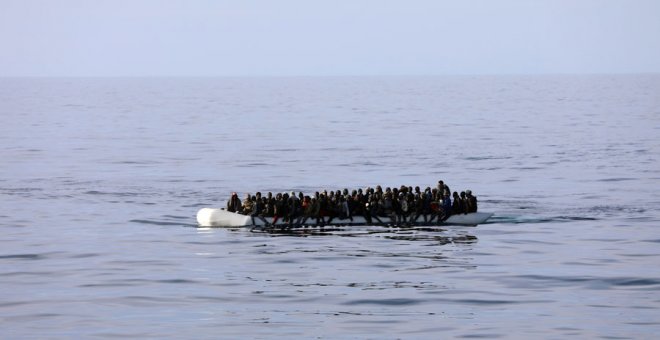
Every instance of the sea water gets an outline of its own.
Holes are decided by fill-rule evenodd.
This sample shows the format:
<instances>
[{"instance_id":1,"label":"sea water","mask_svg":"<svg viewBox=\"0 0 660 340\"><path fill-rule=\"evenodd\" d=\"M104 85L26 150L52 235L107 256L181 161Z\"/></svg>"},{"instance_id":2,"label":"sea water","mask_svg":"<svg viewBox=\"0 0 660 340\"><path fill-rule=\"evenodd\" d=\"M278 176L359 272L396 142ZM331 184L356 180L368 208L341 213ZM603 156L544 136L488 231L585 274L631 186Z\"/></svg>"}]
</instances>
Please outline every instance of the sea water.
<instances>
[{"instance_id":1,"label":"sea water","mask_svg":"<svg viewBox=\"0 0 660 340\"><path fill-rule=\"evenodd\" d=\"M127 338L355 338L364 339L415 338L654 338L660 331L660 75L596 76L329 77L265 78L0 78L0 337L4 339ZM200 207L223 207L231 191L244 193L352 189L378 185L433 187L442 179L455 191L470 189L479 198L479 209L496 215L478 227L381 228L338 229L290 233L256 233L245 229L199 228L194 217Z\"/></svg>"}]
</instances>

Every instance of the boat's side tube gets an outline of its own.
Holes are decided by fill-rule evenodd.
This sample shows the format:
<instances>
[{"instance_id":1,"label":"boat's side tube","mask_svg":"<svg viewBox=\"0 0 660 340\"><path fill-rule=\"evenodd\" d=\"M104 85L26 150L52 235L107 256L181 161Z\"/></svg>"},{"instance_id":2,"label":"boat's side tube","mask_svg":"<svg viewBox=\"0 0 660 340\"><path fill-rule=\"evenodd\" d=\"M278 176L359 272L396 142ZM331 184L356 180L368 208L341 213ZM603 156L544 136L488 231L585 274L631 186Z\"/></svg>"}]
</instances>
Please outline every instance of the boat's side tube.
<instances>
[{"instance_id":1,"label":"boat's side tube","mask_svg":"<svg viewBox=\"0 0 660 340\"><path fill-rule=\"evenodd\" d=\"M221 209L203 208L197 212L197 221L200 226L209 227L217 226L222 227L242 227L250 225L252 222L249 216L233 213Z\"/></svg>"}]
</instances>

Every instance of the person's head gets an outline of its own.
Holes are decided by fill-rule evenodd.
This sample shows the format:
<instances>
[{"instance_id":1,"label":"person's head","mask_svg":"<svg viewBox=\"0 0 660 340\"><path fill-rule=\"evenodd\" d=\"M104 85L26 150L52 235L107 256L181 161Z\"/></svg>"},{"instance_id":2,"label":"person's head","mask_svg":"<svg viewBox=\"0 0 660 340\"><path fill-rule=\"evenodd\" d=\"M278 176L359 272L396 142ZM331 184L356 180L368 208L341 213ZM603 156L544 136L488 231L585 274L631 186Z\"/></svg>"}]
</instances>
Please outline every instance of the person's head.
<instances>
[{"instance_id":1,"label":"person's head","mask_svg":"<svg viewBox=\"0 0 660 340\"><path fill-rule=\"evenodd\" d=\"M464 198L466 195L466 194L463 190L460 194L460 197Z\"/></svg>"},{"instance_id":2,"label":"person's head","mask_svg":"<svg viewBox=\"0 0 660 340\"><path fill-rule=\"evenodd\" d=\"M453 197L456 198L460 195L457 194L459 193L455 191L453 194Z\"/></svg>"},{"instance_id":3,"label":"person's head","mask_svg":"<svg viewBox=\"0 0 660 340\"><path fill-rule=\"evenodd\" d=\"M466 194L467 196L471 196L472 194L471 190L466 190Z\"/></svg>"}]
</instances>

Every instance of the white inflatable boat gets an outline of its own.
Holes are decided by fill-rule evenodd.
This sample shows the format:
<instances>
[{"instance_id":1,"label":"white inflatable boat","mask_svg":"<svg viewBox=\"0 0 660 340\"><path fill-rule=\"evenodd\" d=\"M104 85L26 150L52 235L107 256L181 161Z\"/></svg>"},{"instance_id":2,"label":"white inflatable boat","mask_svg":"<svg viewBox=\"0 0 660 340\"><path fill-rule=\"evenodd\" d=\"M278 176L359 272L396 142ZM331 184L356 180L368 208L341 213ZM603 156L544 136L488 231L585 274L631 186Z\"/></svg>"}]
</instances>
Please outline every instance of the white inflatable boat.
<instances>
[{"instance_id":1,"label":"white inflatable boat","mask_svg":"<svg viewBox=\"0 0 660 340\"><path fill-rule=\"evenodd\" d=\"M263 226L266 224L259 218L254 217L254 224L250 216L240 214L227 211L223 209L211 208L201 208L197 214L197 221L200 226L205 227L242 227ZM452 215L441 224L446 225L458 225L475 226L484 222L494 214L481 211L475 213ZM333 218L332 223L326 223L325 226L340 226L363 225L374 225L391 224L390 217L379 217L383 223L368 223L364 217L360 216L354 216L352 220L348 219ZM305 225L315 225L315 219L311 218L306 221ZM421 216L415 224L418 225L424 225ZM280 219L275 225L288 225ZM268 223L272 222L272 218L265 218ZM377 222L375 219L371 222Z\"/></svg>"}]
</instances>

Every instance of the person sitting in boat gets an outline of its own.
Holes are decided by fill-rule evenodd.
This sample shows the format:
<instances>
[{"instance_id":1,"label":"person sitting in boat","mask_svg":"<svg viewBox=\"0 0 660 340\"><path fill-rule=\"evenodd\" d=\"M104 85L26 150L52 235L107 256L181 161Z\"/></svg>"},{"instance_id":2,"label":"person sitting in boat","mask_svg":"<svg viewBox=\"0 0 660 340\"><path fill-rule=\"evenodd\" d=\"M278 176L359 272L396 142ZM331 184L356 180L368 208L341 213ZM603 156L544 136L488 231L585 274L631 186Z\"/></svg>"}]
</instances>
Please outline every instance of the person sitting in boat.
<instances>
[{"instance_id":1,"label":"person sitting in boat","mask_svg":"<svg viewBox=\"0 0 660 340\"><path fill-rule=\"evenodd\" d=\"M477 197L472 195L472 194L471 190L466 190L466 194L467 210L468 213L472 213L477 212L478 207L477 206Z\"/></svg>"},{"instance_id":2,"label":"person sitting in boat","mask_svg":"<svg viewBox=\"0 0 660 340\"><path fill-rule=\"evenodd\" d=\"M354 211L356 207L356 203L354 200L352 195L346 194L344 197L346 204L345 208L348 219L352 222L353 220L353 216L355 213Z\"/></svg>"},{"instance_id":3,"label":"person sitting in boat","mask_svg":"<svg viewBox=\"0 0 660 340\"><path fill-rule=\"evenodd\" d=\"M312 199L308 196L304 196L301 203L300 209L301 213L300 213L296 222L296 225L300 226L304 224L307 220L308 219L313 216L313 208L311 200Z\"/></svg>"},{"instance_id":4,"label":"person sitting in boat","mask_svg":"<svg viewBox=\"0 0 660 340\"><path fill-rule=\"evenodd\" d=\"M452 213L452 202L449 193L447 193L443 196L442 203L442 208L444 213L444 217L443 220L446 220Z\"/></svg>"},{"instance_id":5,"label":"person sitting in boat","mask_svg":"<svg viewBox=\"0 0 660 340\"><path fill-rule=\"evenodd\" d=\"M421 191L420 193L418 189L414 195L412 209L411 218L410 222L412 223L416 223L420 216L424 216L423 217L424 222L427 222L427 217L425 213L424 215L424 199L422 196ZM419 189L419 187L416 188Z\"/></svg>"},{"instance_id":6,"label":"person sitting in boat","mask_svg":"<svg viewBox=\"0 0 660 340\"><path fill-rule=\"evenodd\" d=\"M283 218L285 214L285 203L283 199L283 195L281 193L277 193L275 197L273 216L273 218L271 224L274 225L277 223L278 219Z\"/></svg>"},{"instance_id":7,"label":"person sitting in boat","mask_svg":"<svg viewBox=\"0 0 660 340\"><path fill-rule=\"evenodd\" d=\"M296 193L292 191L290 196L287 201L288 209L288 221L290 225L294 223L294 222L300 214L300 207L301 203L298 199L298 197L294 194Z\"/></svg>"},{"instance_id":8,"label":"person sitting in boat","mask_svg":"<svg viewBox=\"0 0 660 340\"><path fill-rule=\"evenodd\" d=\"M451 193L450 188L445 184L443 180L440 180L439 182L438 180L438 184L437 188L440 195L442 195L443 198L445 194L447 194Z\"/></svg>"},{"instance_id":9,"label":"person sitting in boat","mask_svg":"<svg viewBox=\"0 0 660 340\"><path fill-rule=\"evenodd\" d=\"M236 192L233 192L228 202L227 203L227 211L236 213L240 213L242 209L242 204Z\"/></svg>"},{"instance_id":10,"label":"person sitting in boat","mask_svg":"<svg viewBox=\"0 0 660 340\"><path fill-rule=\"evenodd\" d=\"M341 191L337 190L336 192L330 191L330 194L327 203L326 216L330 217L326 223L330 224L334 218L338 218L342 219L347 218L344 215L344 201L342 201L342 196Z\"/></svg>"},{"instance_id":11,"label":"person sitting in boat","mask_svg":"<svg viewBox=\"0 0 660 340\"><path fill-rule=\"evenodd\" d=\"M394 187L391 192L392 194L392 209L396 219L393 223L396 225L400 224L400 220L402 219L402 213L400 205L400 200L399 202L400 197L399 195L400 193L398 188Z\"/></svg>"},{"instance_id":12,"label":"person sitting in boat","mask_svg":"<svg viewBox=\"0 0 660 340\"><path fill-rule=\"evenodd\" d=\"M265 196L266 203L264 206L264 216L267 217L272 217L274 216L275 202L275 198L273 198L272 192L268 192L266 198Z\"/></svg>"},{"instance_id":13,"label":"person sitting in boat","mask_svg":"<svg viewBox=\"0 0 660 340\"><path fill-rule=\"evenodd\" d=\"M350 219L351 222L353 220L351 214L349 203L348 199L350 199L350 195L349 197L347 193L346 196L341 195L339 198L339 203L340 213L339 215L340 219Z\"/></svg>"},{"instance_id":14,"label":"person sitting in boat","mask_svg":"<svg viewBox=\"0 0 660 340\"><path fill-rule=\"evenodd\" d=\"M367 223L372 225L372 221L370 209L370 204L368 201L365 203L363 203L362 210L362 215Z\"/></svg>"},{"instance_id":15,"label":"person sitting in boat","mask_svg":"<svg viewBox=\"0 0 660 340\"><path fill-rule=\"evenodd\" d=\"M409 207L407 199L407 194L406 196L404 192L399 191L396 207L397 207L397 224L403 224L407 222L407 218L409 211Z\"/></svg>"},{"instance_id":16,"label":"person sitting in boat","mask_svg":"<svg viewBox=\"0 0 660 340\"><path fill-rule=\"evenodd\" d=\"M407 215L408 223L410 223L412 219L415 215L416 209L415 195L414 195L411 187L407 192L406 198L408 206L408 210Z\"/></svg>"},{"instance_id":17,"label":"person sitting in boat","mask_svg":"<svg viewBox=\"0 0 660 340\"><path fill-rule=\"evenodd\" d=\"M428 222L431 223L435 220L439 223L441 214L441 208L438 201L436 199L432 198L431 199L429 203L430 208L430 212ZM432 189L435 190L437 189Z\"/></svg>"},{"instance_id":18,"label":"person sitting in boat","mask_svg":"<svg viewBox=\"0 0 660 340\"><path fill-rule=\"evenodd\" d=\"M463 214L465 214L469 213L468 202L466 195L466 194L463 190L460 194L461 202L463 205Z\"/></svg>"},{"instance_id":19,"label":"person sitting in boat","mask_svg":"<svg viewBox=\"0 0 660 340\"><path fill-rule=\"evenodd\" d=\"M364 216L364 206L362 190L360 189L358 190L353 190L348 200L349 208L351 217L360 215Z\"/></svg>"},{"instance_id":20,"label":"person sitting in boat","mask_svg":"<svg viewBox=\"0 0 660 340\"><path fill-rule=\"evenodd\" d=\"M365 210L368 210L369 217L368 222L371 223L372 219L372 218L378 221L378 223L382 224L383 223L381 219L379 217L382 213L382 208L380 202L380 201L375 193L374 194L370 194L368 197L368 202L366 205Z\"/></svg>"},{"instance_id":21,"label":"person sitting in boat","mask_svg":"<svg viewBox=\"0 0 660 340\"><path fill-rule=\"evenodd\" d=\"M321 201L322 195L320 195L318 191L316 194L314 198L312 198L311 205L311 212L313 213L310 215L316 219L316 225L324 225L325 221L323 215Z\"/></svg>"},{"instance_id":22,"label":"person sitting in boat","mask_svg":"<svg viewBox=\"0 0 660 340\"><path fill-rule=\"evenodd\" d=\"M382 208L381 212L381 216L386 216L390 218L390 220L391 224L395 224L397 219L394 209L393 205L392 192L388 190L387 189L380 203Z\"/></svg>"},{"instance_id":23,"label":"person sitting in boat","mask_svg":"<svg viewBox=\"0 0 660 340\"><path fill-rule=\"evenodd\" d=\"M431 215L432 192L430 187L426 187L423 193L422 192L423 206L423 211L425 222L429 222L428 221L427 217Z\"/></svg>"},{"instance_id":24,"label":"person sitting in boat","mask_svg":"<svg viewBox=\"0 0 660 340\"><path fill-rule=\"evenodd\" d=\"M435 216L437 225L438 224L440 224L446 220L449 216L450 211L451 207L451 200L449 200L449 206L448 208L447 203L444 199L443 195L439 194L438 195L437 201L434 201L436 205Z\"/></svg>"},{"instance_id":25,"label":"person sitting in boat","mask_svg":"<svg viewBox=\"0 0 660 340\"><path fill-rule=\"evenodd\" d=\"M282 203L282 209L281 213L282 221L286 223L290 221L290 213L291 213L289 204L288 203L290 198L288 193L284 192L281 197Z\"/></svg>"},{"instance_id":26,"label":"person sitting in boat","mask_svg":"<svg viewBox=\"0 0 660 340\"><path fill-rule=\"evenodd\" d=\"M377 185L375 189L376 190L372 192L379 201L380 202L381 198L382 200L384 194L381 186L379 185Z\"/></svg>"},{"instance_id":27,"label":"person sitting in boat","mask_svg":"<svg viewBox=\"0 0 660 340\"><path fill-rule=\"evenodd\" d=\"M255 223L255 217L259 218L264 224L265 225L269 225L269 224L264 217L263 213L264 211L265 202L265 198L262 198L260 192L257 192L255 196L253 196L253 209L251 214L250 215L252 222L253 225L257 225Z\"/></svg>"},{"instance_id":28,"label":"person sitting in boat","mask_svg":"<svg viewBox=\"0 0 660 340\"><path fill-rule=\"evenodd\" d=\"M464 204L461 198L458 193L459 192L454 192L453 195L453 200L452 207L451 211L452 215L456 215L465 213L464 208Z\"/></svg>"},{"instance_id":29,"label":"person sitting in boat","mask_svg":"<svg viewBox=\"0 0 660 340\"><path fill-rule=\"evenodd\" d=\"M253 207L254 203L252 200L251 195L247 193L242 203L241 212L242 214L246 215L250 215L253 211Z\"/></svg>"}]
</instances>

